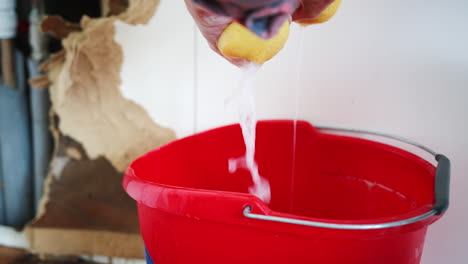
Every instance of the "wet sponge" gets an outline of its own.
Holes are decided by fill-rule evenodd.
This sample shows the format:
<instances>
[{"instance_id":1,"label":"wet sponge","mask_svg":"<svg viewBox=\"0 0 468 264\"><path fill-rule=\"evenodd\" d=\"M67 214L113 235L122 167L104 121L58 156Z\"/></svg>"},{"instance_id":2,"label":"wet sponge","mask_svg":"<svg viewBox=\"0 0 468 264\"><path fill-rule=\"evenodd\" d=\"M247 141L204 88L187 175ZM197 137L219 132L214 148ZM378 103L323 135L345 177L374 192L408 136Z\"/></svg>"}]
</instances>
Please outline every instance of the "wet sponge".
<instances>
[{"instance_id":1,"label":"wet sponge","mask_svg":"<svg viewBox=\"0 0 468 264\"><path fill-rule=\"evenodd\" d=\"M283 47L288 38L290 25L289 21L285 21L275 36L269 39L262 39L237 22L233 22L224 30L217 43L217 47L224 56L233 59L243 59L260 64L269 60L279 52Z\"/></svg>"}]
</instances>

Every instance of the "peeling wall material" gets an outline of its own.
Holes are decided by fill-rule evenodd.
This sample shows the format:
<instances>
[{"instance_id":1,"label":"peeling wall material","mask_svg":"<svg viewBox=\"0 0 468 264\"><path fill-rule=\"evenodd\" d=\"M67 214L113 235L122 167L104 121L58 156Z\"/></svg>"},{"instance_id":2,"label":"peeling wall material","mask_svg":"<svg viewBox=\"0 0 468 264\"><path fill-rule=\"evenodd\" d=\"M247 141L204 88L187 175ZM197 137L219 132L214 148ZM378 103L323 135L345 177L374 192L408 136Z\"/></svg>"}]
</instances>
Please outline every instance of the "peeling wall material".
<instances>
[{"instance_id":1,"label":"peeling wall material","mask_svg":"<svg viewBox=\"0 0 468 264\"><path fill-rule=\"evenodd\" d=\"M40 26L41 31L45 33L48 33L53 36L60 39L66 38L70 33L75 32L81 31L81 29L80 25L72 23L65 21L62 17L58 16L46 16L41 23Z\"/></svg>"},{"instance_id":2,"label":"peeling wall material","mask_svg":"<svg viewBox=\"0 0 468 264\"><path fill-rule=\"evenodd\" d=\"M76 31L77 27L53 17L47 18L57 21L56 26L50 26L50 20L45 20L42 25L50 31L56 30L55 35L63 38L64 53L55 56L42 68L48 71L48 78L52 84L50 90L53 107L60 119L60 131L81 143L90 159L95 159L101 156L106 157L118 171L123 171L134 159L150 150L176 139L173 129L165 128L155 123L141 106L123 97L120 92L120 74L123 57L122 49L114 40L114 22L118 20L132 24L138 24L147 23L156 10L159 0L131 0L127 11L117 16L95 19L84 16L80 24L81 31ZM36 79L42 83L46 82L42 79ZM58 24L60 29L56 28Z\"/></svg>"},{"instance_id":3,"label":"peeling wall material","mask_svg":"<svg viewBox=\"0 0 468 264\"><path fill-rule=\"evenodd\" d=\"M52 104L51 130L55 140L55 148L52 161L45 185L44 195L36 218L26 227L25 232L32 250L41 254L66 255L101 255L128 258L144 258L144 247L139 231L137 212L134 201L126 194L121 186L122 172L134 159L150 150L175 139L175 133L170 129L156 125L141 106L122 97L120 90L120 74L123 57L121 48L114 40L114 22L118 20L133 24L147 23L156 11L159 1L153 0L130 0L127 11L115 16L95 19L84 17L79 25L69 23L58 17L47 17L42 24L41 29L62 40L64 50L52 55L40 68L48 74L35 78L29 82L40 88L49 86Z\"/></svg>"},{"instance_id":4,"label":"peeling wall material","mask_svg":"<svg viewBox=\"0 0 468 264\"><path fill-rule=\"evenodd\" d=\"M38 214L34 220L26 227L25 233L32 250L41 254L66 255L102 255L129 258L144 258L144 247L139 233L139 229L136 206L133 200L126 194L121 186L122 174L115 170L109 162L103 158L92 160L87 156L82 146L71 138L64 135L57 129L58 124L57 118L51 118L53 122L51 129L54 136L56 148L54 152L52 164L45 185L44 197L41 202Z\"/></svg>"},{"instance_id":5,"label":"peeling wall material","mask_svg":"<svg viewBox=\"0 0 468 264\"><path fill-rule=\"evenodd\" d=\"M128 7L129 4L129 0L101 0L101 4L102 16L107 16L118 15L126 11Z\"/></svg>"}]
</instances>

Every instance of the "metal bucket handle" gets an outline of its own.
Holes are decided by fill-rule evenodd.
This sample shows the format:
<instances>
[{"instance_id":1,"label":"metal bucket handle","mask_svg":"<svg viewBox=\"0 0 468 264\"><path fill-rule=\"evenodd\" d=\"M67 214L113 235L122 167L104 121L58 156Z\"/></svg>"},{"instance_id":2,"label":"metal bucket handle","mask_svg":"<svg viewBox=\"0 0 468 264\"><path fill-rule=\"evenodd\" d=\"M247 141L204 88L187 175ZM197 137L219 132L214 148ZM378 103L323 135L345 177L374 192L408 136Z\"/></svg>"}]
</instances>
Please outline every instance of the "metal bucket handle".
<instances>
[{"instance_id":1,"label":"metal bucket handle","mask_svg":"<svg viewBox=\"0 0 468 264\"><path fill-rule=\"evenodd\" d=\"M243 215L248 218L260 220L284 223L331 229L352 230L368 230L389 228L402 226L414 223L436 215L441 215L449 208L450 165L450 161L446 156L439 154L420 144L404 138L383 133L365 130L335 127L329 126L316 126L317 129L322 130L330 130L344 132L360 133L362 134L373 135L393 139L414 146L423 150L434 156L437 162L434 191L435 203L430 211L421 215L411 218L397 221L375 224L341 224L321 222L301 220L284 217L269 216L252 213L251 214L252 206L246 205L243 211Z\"/></svg>"}]
</instances>

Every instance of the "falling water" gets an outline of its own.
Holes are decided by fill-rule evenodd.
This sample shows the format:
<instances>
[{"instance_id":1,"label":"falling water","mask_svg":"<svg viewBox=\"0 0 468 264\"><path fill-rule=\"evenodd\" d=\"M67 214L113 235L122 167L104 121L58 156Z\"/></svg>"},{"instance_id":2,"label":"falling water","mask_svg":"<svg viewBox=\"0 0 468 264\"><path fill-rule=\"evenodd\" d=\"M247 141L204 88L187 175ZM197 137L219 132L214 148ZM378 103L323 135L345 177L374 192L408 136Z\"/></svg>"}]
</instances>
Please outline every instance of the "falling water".
<instances>
[{"instance_id":1,"label":"falling water","mask_svg":"<svg viewBox=\"0 0 468 264\"><path fill-rule=\"evenodd\" d=\"M249 189L249 193L256 196L268 204L271 199L271 191L269 182L259 174L258 165L255 159L256 126L255 92L254 83L256 74L260 67L260 65L251 63L242 68L242 75L240 87L240 93L238 97L239 122L241 127L242 133L244 140L246 151L244 156L239 158L229 160L229 170L232 174L234 172L239 168L243 168L248 169L251 175L253 184Z\"/></svg>"},{"instance_id":2,"label":"falling water","mask_svg":"<svg viewBox=\"0 0 468 264\"><path fill-rule=\"evenodd\" d=\"M298 38L296 52L297 67L296 72L295 98L295 104L294 123L293 127L292 158L291 178L290 197L290 201L289 212L293 214L294 208L295 177L296 163L296 155L297 133L297 123L299 111L299 106L300 104L299 99L301 95L301 91L302 83L301 85L302 78L301 74L302 70L303 57L303 53L304 31L305 27L299 26L298 34Z\"/></svg>"}]
</instances>

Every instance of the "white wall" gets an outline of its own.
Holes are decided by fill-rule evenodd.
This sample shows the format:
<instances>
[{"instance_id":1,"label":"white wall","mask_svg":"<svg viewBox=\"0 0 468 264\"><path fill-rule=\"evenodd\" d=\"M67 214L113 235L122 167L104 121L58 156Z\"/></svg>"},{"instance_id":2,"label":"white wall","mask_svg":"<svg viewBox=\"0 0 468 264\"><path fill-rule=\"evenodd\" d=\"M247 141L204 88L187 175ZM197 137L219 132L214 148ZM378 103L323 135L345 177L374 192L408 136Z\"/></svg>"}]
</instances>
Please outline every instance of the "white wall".
<instances>
[{"instance_id":1,"label":"white wall","mask_svg":"<svg viewBox=\"0 0 468 264\"><path fill-rule=\"evenodd\" d=\"M284 50L259 71L257 83L257 109L259 118L295 118L296 96L299 92L298 117L316 123L371 129L407 137L447 155L452 161L452 187L451 208L445 217L430 228L423 260L423 264L464 264L468 258L468 192L464 192L468 187L468 66L468 3L464 0L441 1L431 0L379 0L346 0L332 22L305 28L301 46L299 27L293 27L291 38ZM123 46L125 58L122 74L122 90L125 96L143 105L155 120L175 129L179 136L227 123L236 121L236 112L224 103L239 83L239 70L211 52L201 35L196 31L182 1L162 0L157 14L148 25L135 27L118 23L116 40Z\"/></svg>"}]
</instances>

